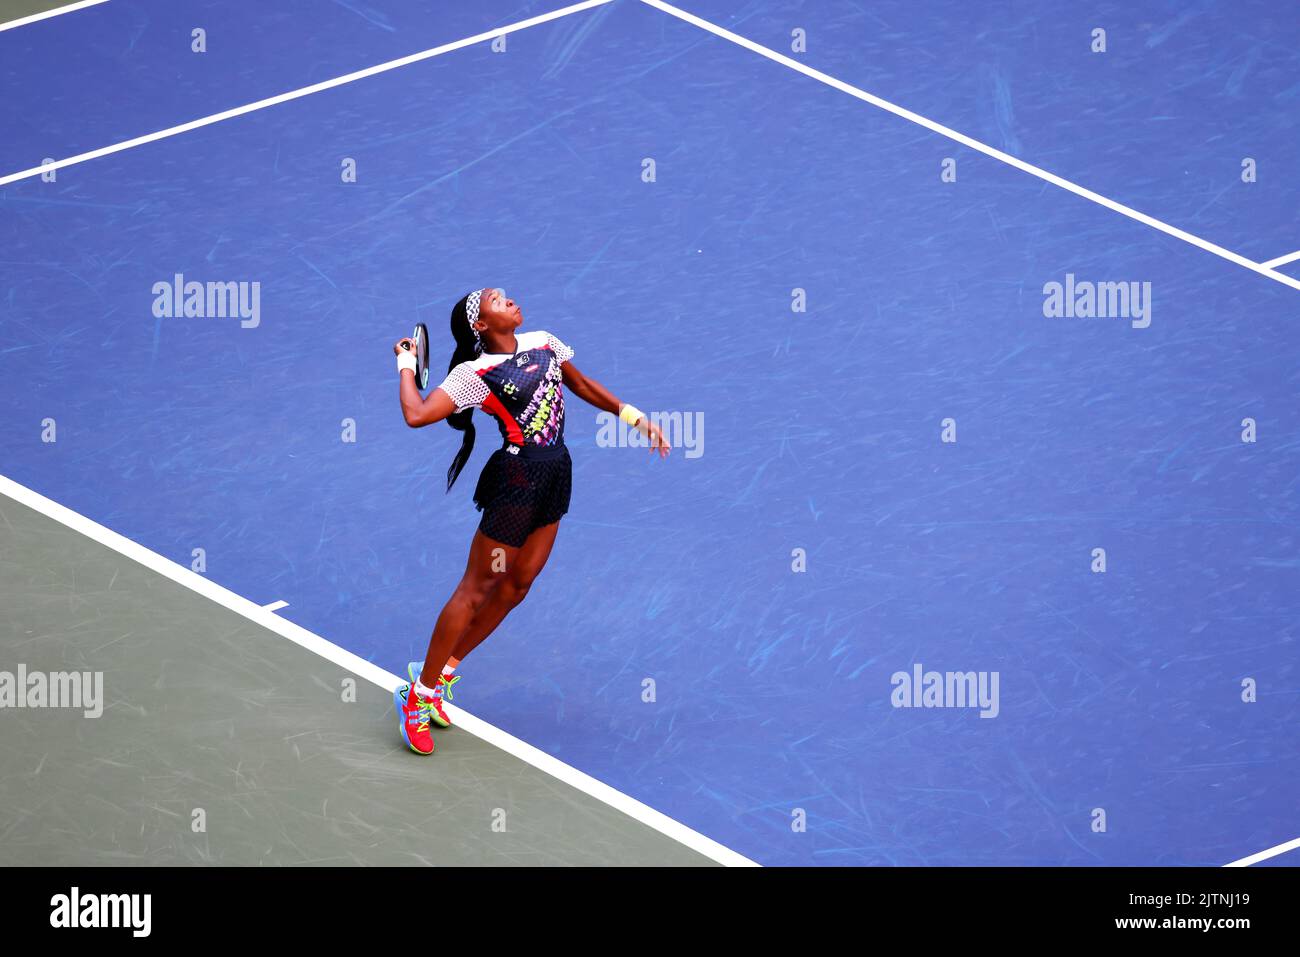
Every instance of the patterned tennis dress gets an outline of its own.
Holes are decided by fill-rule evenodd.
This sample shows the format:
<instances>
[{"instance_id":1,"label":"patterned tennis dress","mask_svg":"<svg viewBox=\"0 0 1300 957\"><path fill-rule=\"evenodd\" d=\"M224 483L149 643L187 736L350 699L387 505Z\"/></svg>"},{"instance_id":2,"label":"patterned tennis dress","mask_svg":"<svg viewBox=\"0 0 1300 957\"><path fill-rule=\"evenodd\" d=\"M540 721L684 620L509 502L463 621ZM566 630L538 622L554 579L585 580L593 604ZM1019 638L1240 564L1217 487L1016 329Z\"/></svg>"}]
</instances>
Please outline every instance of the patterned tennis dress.
<instances>
[{"instance_id":1,"label":"patterned tennis dress","mask_svg":"<svg viewBox=\"0 0 1300 957\"><path fill-rule=\"evenodd\" d=\"M571 460L563 441L564 407L561 364L572 358L573 350L553 335L541 330L516 334L515 353L486 353L454 367L439 386L455 402L458 412L473 407L494 416L504 443L487 461L474 492L476 507L484 513L479 528L487 537L512 547L520 547L534 530L558 521L568 510L571 490Z\"/></svg>"}]
</instances>

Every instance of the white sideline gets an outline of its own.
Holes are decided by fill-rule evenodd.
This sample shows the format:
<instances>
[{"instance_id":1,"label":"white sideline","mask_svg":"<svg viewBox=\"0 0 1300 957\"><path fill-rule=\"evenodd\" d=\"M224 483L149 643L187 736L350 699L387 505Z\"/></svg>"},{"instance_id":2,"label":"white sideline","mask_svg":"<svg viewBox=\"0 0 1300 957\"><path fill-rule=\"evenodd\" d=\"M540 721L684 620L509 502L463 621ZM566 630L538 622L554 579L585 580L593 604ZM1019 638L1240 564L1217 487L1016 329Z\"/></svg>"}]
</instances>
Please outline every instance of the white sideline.
<instances>
[{"instance_id":1,"label":"white sideline","mask_svg":"<svg viewBox=\"0 0 1300 957\"><path fill-rule=\"evenodd\" d=\"M1300 291L1300 280L1275 271L1267 264L1261 264L1103 196L906 109L860 89L660 0L640 0L651 6L829 86L1061 188L1146 225Z\"/></svg>"},{"instance_id":2,"label":"white sideline","mask_svg":"<svg viewBox=\"0 0 1300 957\"><path fill-rule=\"evenodd\" d=\"M38 13L0 24L0 32L10 30L49 18L107 2L109 0L80 0L80 1L46 11Z\"/></svg>"},{"instance_id":3,"label":"white sideline","mask_svg":"<svg viewBox=\"0 0 1300 957\"><path fill-rule=\"evenodd\" d=\"M1224 865L1226 867L1243 867L1252 865L1261 861L1287 852L1291 850L1300 849L1300 837L1241 859Z\"/></svg>"},{"instance_id":4,"label":"white sideline","mask_svg":"<svg viewBox=\"0 0 1300 957\"><path fill-rule=\"evenodd\" d=\"M0 186L129 149L336 87L418 62L607 3L613 0L585 0L579 3L435 47L410 55L317 83L104 147L0 177Z\"/></svg>"},{"instance_id":5,"label":"white sideline","mask_svg":"<svg viewBox=\"0 0 1300 957\"><path fill-rule=\"evenodd\" d=\"M190 570L0 474L0 493L193 591L392 693L406 681ZM759 866L749 859L511 735L449 703L444 705L460 728L716 862L728 866Z\"/></svg>"}]
</instances>

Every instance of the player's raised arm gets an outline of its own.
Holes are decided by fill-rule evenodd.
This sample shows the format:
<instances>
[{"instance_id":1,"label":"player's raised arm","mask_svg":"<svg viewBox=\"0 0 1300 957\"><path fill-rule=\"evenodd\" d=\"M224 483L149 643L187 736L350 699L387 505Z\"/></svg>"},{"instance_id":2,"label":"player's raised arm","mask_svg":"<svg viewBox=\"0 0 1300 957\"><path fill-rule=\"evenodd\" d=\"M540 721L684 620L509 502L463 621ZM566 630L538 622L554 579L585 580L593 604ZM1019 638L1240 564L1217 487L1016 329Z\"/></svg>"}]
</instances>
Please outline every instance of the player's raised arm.
<instances>
[{"instance_id":1,"label":"player's raised arm","mask_svg":"<svg viewBox=\"0 0 1300 957\"><path fill-rule=\"evenodd\" d=\"M394 344L394 352L397 356L400 380L399 395L403 415L407 425L414 428L432 424L446 419L456 411L456 406L450 396L440 388L435 389L426 397L422 397L416 385L415 376L416 361L414 353L414 344L411 339L405 338Z\"/></svg>"}]
</instances>

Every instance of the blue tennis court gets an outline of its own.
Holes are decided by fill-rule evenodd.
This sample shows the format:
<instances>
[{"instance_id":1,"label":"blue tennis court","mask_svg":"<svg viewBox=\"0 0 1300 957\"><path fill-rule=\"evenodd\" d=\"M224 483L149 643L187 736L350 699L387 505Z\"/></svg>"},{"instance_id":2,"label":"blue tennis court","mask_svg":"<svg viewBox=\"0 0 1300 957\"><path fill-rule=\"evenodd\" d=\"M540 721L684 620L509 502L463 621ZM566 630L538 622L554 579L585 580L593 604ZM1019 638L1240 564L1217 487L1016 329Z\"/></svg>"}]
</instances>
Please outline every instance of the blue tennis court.
<instances>
[{"instance_id":1,"label":"blue tennis court","mask_svg":"<svg viewBox=\"0 0 1300 957\"><path fill-rule=\"evenodd\" d=\"M505 286L527 318L573 345L577 366L681 430L668 461L609 439L593 408L569 403L574 496L549 565L526 600L462 667L457 705L762 865L1222 865L1297 838L1300 598L1299 256L1300 244L1300 24L1286 5L1260 2L681 2L686 13L1103 197L1098 203L642 1L614 0L400 66L0 186L0 473L188 568L201 550L206 577L394 674L422 656L435 616L459 578L478 517L469 496L495 437L485 420L466 477L442 492L459 436L444 426L408 430L398 408L391 343L427 322L437 371L452 353L447 312L472 287ZM556 11L562 2L110 2L0 33L0 179ZM186 282L238 284L245 313L170 315ZM1050 286L1098 289L1094 315L1052 314ZM1144 213L1192 241L1114 208Z\"/></svg>"}]
</instances>

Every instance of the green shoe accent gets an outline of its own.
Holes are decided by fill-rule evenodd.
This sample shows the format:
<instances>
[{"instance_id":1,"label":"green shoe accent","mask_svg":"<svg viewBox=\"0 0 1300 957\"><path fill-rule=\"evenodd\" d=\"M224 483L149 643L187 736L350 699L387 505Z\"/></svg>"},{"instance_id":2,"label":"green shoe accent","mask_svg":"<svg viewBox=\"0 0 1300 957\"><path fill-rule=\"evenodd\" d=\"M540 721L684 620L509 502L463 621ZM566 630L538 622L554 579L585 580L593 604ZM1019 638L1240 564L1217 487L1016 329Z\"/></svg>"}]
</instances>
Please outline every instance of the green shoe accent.
<instances>
[{"instance_id":1,"label":"green shoe accent","mask_svg":"<svg viewBox=\"0 0 1300 957\"><path fill-rule=\"evenodd\" d=\"M442 686L442 693L444 700L449 702L453 700L452 687L461 679L461 675L454 675L449 678L446 674L439 675L439 681Z\"/></svg>"}]
</instances>

